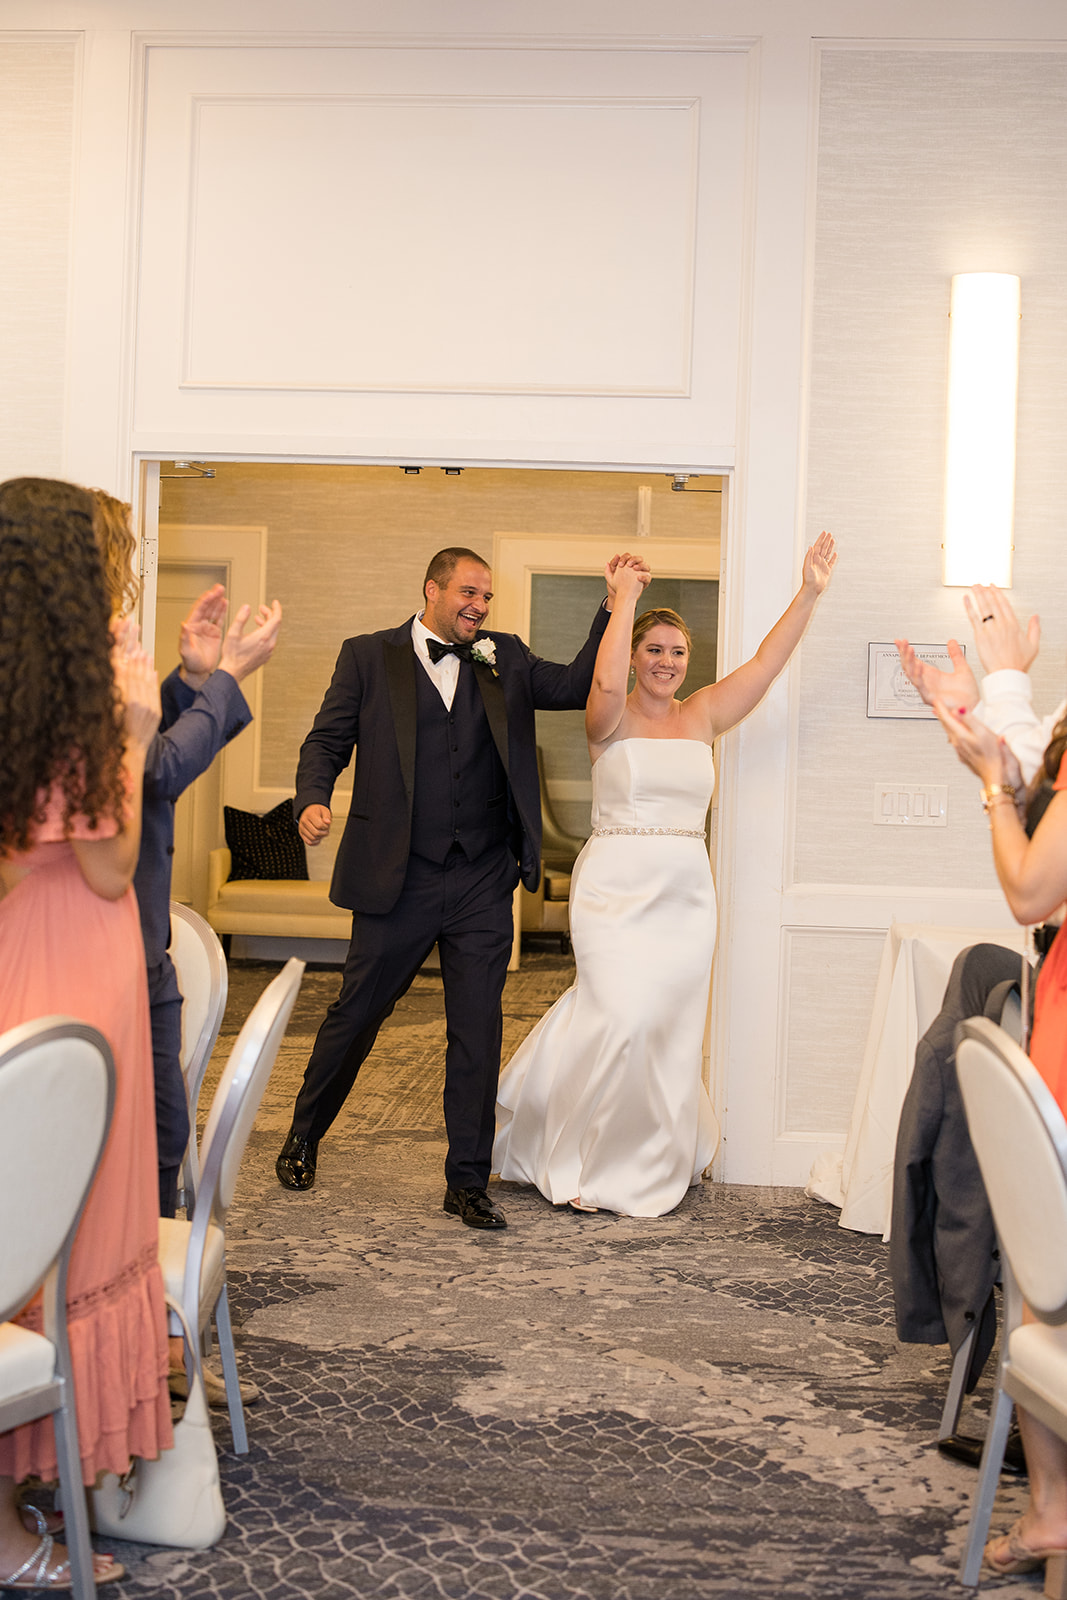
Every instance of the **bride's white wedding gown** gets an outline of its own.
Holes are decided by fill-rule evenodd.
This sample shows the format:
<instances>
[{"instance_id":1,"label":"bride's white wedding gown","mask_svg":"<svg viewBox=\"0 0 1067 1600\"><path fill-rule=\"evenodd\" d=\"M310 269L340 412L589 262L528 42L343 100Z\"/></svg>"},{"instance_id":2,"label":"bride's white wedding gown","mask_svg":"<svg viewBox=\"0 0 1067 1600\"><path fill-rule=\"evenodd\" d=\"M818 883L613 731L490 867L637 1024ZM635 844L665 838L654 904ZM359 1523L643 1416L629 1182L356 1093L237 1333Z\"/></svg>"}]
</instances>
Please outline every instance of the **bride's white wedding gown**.
<instances>
[{"instance_id":1,"label":"bride's white wedding gown","mask_svg":"<svg viewBox=\"0 0 1067 1600\"><path fill-rule=\"evenodd\" d=\"M660 1216L675 1207L714 1156L719 1131L701 1078L701 1061L716 923L715 895L703 829L715 779L711 747L697 740L630 738L611 744L593 766L593 832L571 874L570 925L577 967L576 982L540 1021L501 1073L493 1167L503 1179L533 1184L555 1205L580 1196L582 1203L633 1216Z\"/></svg>"}]
</instances>

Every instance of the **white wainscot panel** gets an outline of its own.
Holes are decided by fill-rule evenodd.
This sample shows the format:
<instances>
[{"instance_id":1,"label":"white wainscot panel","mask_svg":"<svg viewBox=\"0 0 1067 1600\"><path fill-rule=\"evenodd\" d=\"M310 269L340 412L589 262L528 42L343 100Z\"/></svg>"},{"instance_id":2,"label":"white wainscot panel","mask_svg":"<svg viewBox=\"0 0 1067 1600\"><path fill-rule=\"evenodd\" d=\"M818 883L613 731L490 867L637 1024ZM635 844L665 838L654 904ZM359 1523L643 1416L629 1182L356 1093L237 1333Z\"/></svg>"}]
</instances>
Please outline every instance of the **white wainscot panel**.
<instances>
[{"instance_id":1,"label":"white wainscot panel","mask_svg":"<svg viewBox=\"0 0 1067 1600\"><path fill-rule=\"evenodd\" d=\"M145 132L135 395L135 447L146 451L341 455L361 459L557 460L711 465L732 462L741 296L748 61L745 50L609 51L310 48L150 48L145 52Z\"/></svg>"},{"instance_id":2,"label":"white wainscot panel","mask_svg":"<svg viewBox=\"0 0 1067 1600\"><path fill-rule=\"evenodd\" d=\"M698 108L693 104L371 100L199 102L195 126L191 282L186 312L186 384L195 386L684 395L690 376Z\"/></svg>"},{"instance_id":3,"label":"white wainscot panel","mask_svg":"<svg viewBox=\"0 0 1067 1600\"><path fill-rule=\"evenodd\" d=\"M795 929L783 930L783 996L776 1121L777 1138L831 1146L843 1142L847 1130L870 1024L872 1005L885 938L884 931ZM806 1171L792 1180L804 1181Z\"/></svg>"}]
</instances>

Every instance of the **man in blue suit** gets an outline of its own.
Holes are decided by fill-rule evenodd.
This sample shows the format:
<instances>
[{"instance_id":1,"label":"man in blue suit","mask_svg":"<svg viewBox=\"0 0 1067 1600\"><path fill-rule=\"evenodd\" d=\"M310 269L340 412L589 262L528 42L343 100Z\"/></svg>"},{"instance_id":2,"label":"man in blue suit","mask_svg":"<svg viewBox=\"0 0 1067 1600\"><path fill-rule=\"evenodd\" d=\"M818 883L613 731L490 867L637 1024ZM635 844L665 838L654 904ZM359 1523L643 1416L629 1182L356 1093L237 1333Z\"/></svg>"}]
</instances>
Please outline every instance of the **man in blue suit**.
<instances>
[{"instance_id":1,"label":"man in blue suit","mask_svg":"<svg viewBox=\"0 0 1067 1600\"><path fill-rule=\"evenodd\" d=\"M506 1227L504 1215L488 1195L502 1029L501 999L512 942L512 896L519 880L535 889L540 875L541 820L534 712L583 708L614 593L612 586L576 659L567 665L542 660L517 635L483 631L493 589L488 563L470 549L450 548L435 554L425 575L423 612L396 628L345 640L326 697L300 753L294 807L301 835L313 847L329 834L333 785L357 749L351 807L334 868L330 899L355 913L340 994L321 1025L276 1170L282 1186L299 1191L314 1184L319 1142L339 1112L382 1025L436 943L439 949L447 1020L444 1109L447 1138L445 1210L474 1228Z\"/></svg>"},{"instance_id":2,"label":"man in blue suit","mask_svg":"<svg viewBox=\"0 0 1067 1600\"><path fill-rule=\"evenodd\" d=\"M190 1133L185 1084L180 1064L182 998L169 952L171 871L174 851L174 809L177 799L211 764L218 752L251 722L252 714L239 685L273 654L281 620L281 606L261 607L249 632L250 606L242 606L225 635L222 628L227 603L222 585L215 585L199 598L181 628L179 647L181 663L161 684L162 719L146 758L140 853L134 880L145 945L152 1027L161 1216L175 1216L178 1176Z\"/></svg>"}]
</instances>

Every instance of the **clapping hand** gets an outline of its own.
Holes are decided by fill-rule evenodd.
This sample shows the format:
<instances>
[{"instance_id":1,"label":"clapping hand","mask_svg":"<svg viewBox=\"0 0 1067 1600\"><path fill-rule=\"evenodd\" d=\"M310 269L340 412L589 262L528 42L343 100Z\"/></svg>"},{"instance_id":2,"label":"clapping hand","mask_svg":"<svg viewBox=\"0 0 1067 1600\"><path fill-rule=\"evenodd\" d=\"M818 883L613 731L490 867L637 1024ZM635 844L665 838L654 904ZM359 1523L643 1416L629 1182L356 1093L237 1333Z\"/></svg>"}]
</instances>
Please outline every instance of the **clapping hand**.
<instances>
[{"instance_id":1,"label":"clapping hand","mask_svg":"<svg viewBox=\"0 0 1067 1600\"><path fill-rule=\"evenodd\" d=\"M834 538L825 530L807 551L804 560L802 576L802 588L813 591L816 597L822 594L829 582L834 567L837 561L837 555Z\"/></svg>"},{"instance_id":2,"label":"clapping hand","mask_svg":"<svg viewBox=\"0 0 1067 1600\"><path fill-rule=\"evenodd\" d=\"M1040 620L1036 614L1031 616L1024 633L1010 603L1002 591L994 585L974 585L970 594L964 595L964 606L972 626L979 657L986 672L1007 669L1027 672L1038 654L1040 639Z\"/></svg>"},{"instance_id":3,"label":"clapping hand","mask_svg":"<svg viewBox=\"0 0 1067 1600\"><path fill-rule=\"evenodd\" d=\"M227 607L225 587L220 583L212 586L199 597L180 628L179 649L183 678L195 688L199 688L217 666L223 638L222 625Z\"/></svg>"},{"instance_id":4,"label":"clapping hand","mask_svg":"<svg viewBox=\"0 0 1067 1600\"><path fill-rule=\"evenodd\" d=\"M151 657L140 646L136 624L125 625L117 640L112 659L116 684L125 708L125 728L128 742L146 751L159 725L161 710L158 677Z\"/></svg>"},{"instance_id":5,"label":"clapping hand","mask_svg":"<svg viewBox=\"0 0 1067 1600\"><path fill-rule=\"evenodd\" d=\"M257 610L252 629L247 634L244 630L251 616L251 608L247 604L241 607L226 635L219 665L239 682L266 663L274 651L282 618L282 608L276 599L270 606L260 605Z\"/></svg>"},{"instance_id":6,"label":"clapping hand","mask_svg":"<svg viewBox=\"0 0 1067 1600\"><path fill-rule=\"evenodd\" d=\"M1014 783L1014 777L1008 777L1009 764L1022 783L1017 763L1002 740L983 723L973 717L963 707L952 707L940 699L934 699L933 707L960 761L971 769L981 780L984 785Z\"/></svg>"},{"instance_id":7,"label":"clapping hand","mask_svg":"<svg viewBox=\"0 0 1067 1600\"><path fill-rule=\"evenodd\" d=\"M936 709L937 702L942 701L951 707L972 711L980 699L977 682L957 640L949 639L947 647L952 667L952 671L946 671L920 659L907 639L896 638L895 643L905 675L918 692L924 703Z\"/></svg>"}]
</instances>

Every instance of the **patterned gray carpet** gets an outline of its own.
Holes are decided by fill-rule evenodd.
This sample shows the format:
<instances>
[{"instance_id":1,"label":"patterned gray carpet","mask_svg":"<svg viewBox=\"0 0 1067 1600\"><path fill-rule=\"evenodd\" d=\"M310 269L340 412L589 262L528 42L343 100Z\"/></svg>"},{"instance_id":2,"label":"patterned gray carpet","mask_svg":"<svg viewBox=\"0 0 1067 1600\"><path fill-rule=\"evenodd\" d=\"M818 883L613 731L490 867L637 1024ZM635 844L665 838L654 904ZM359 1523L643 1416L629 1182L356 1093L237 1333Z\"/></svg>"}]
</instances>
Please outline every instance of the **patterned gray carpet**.
<instances>
[{"instance_id":1,"label":"patterned gray carpet","mask_svg":"<svg viewBox=\"0 0 1067 1600\"><path fill-rule=\"evenodd\" d=\"M896 1343L884 1245L838 1229L835 1213L797 1192L702 1185L671 1216L653 1221L558 1213L534 1192L500 1185L510 1229L484 1236L442 1213L440 1085L444 1027L438 979L424 974L388 1023L344 1115L321 1151L317 1188L298 1196L280 1189L272 1171L314 1030L337 985L336 972L310 971L250 1145L230 1226L230 1277L242 1368L264 1391L249 1413L250 1454L234 1457L224 1416L216 1420L229 1527L217 1549L195 1555L115 1544L131 1570L107 1595L279 1600L678 1600L740 1596L785 1600L911 1600L960 1593L955 1575L974 1474L932 1449L948 1371L947 1352ZM528 956L506 993L506 1054L571 978L570 963L555 955ZM273 969L241 963L231 968L231 1002L217 1059L224 1059L240 1021ZM1040 1594L1038 1577L988 1583L1005 1600ZM1025 1489L1006 1481L995 1527L1022 1505Z\"/></svg>"}]
</instances>

